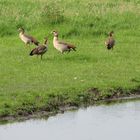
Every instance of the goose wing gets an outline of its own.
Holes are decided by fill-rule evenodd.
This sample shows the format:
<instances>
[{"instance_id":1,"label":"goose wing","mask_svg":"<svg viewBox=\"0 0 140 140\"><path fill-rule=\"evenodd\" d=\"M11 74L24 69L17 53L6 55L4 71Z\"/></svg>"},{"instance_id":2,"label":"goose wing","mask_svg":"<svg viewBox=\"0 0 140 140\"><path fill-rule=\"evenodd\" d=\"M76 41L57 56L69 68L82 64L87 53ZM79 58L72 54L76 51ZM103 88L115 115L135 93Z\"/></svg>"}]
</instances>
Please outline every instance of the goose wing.
<instances>
[{"instance_id":1,"label":"goose wing","mask_svg":"<svg viewBox=\"0 0 140 140\"><path fill-rule=\"evenodd\" d=\"M38 54L45 53L47 50L47 46L43 45L39 45L41 46L37 47L38 51Z\"/></svg>"},{"instance_id":2,"label":"goose wing","mask_svg":"<svg viewBox=\"0 0 140 140\"><path fill-rule=\"evenodd\" d=\"M40 43L37 41L38 40L33 37L25 34L24 35L25 37L30 39L32 43L35 43L33 44L38 45Z\"/></svg>"},{"instance_id":3,"label":"goose wing","mask_svg":"<svg viewBox=\"0 0 140 140\"><path fill-rule=\"evenodd\" d=\"M38 49L36 48L34 48L31 52L30 54L31 56L37 54L38 54Z\"/></svg>"},{"instance_id":4,"label":"goose wing","mask_svg":"<svg viewBox=\"0 0 140 140\"><path fill-rule=\"evenodd\" d=\"M38 48L38 52L41 52L46 49L46 46L42 45L41 44Z\"/></svg>"},{"instance_id":5,"label":"goose wing","mask_svg":"<svg viewBox=\"0 0 140 140\"><path fill-rule=\"evenodd\" d=\"M74 45L67 43L61 41L61 42L58 43L66 46L70 49L70 48L75 49L76 47Z\"/></svg>"},{"instance_id":6,"label":"goose wing","mask_svg":"<svg viewBox=\"0 0 140 140\"><path fill-rule=\"evenodd\" d=\"M113 38L109 38L105 43L106 47L107 46L113 47L115 44L115 40Z\"/></svg>"}]
</instances>

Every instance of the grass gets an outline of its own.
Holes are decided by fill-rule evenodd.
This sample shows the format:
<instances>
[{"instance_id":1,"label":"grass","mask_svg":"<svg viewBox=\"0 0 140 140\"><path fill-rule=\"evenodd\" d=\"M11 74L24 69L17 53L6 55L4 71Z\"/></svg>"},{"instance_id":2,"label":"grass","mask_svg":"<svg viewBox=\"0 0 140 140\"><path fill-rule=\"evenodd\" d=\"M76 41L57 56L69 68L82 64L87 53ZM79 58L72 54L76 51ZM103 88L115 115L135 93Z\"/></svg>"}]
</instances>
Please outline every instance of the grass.
<instances>
[{"instance_id":1,"label":"grass","mask_svg":"<svg viewBox=\"0 0 140 140\"><path fill-rule=\"evenodd\" d=\"M52 109L57 109L60 104L62 106L67 104L74 105L79 105L88 98L88 90L92 88L96 88L100 91L98 96L99 100L110 95L109 90L113 90L120 88L125 91L136 89L140 84L140 65L139 54L140 50L139 46L140 26L140 0L96 0L92 1L88 0L56 0L52 2L51 0L25 0L21 1L17 0L1 0L0 3L0 81L0 116L21 115L25 115L40 110L44 110L48 111ZM29 51L19 39L17 29L20 26L24 27L29 34L33 35L42 42L45 36L49 36L49 49L42 61L38 58L29 56ZM77 52L62 55L53 48L52 41L53 36L49 34L53 29L58 30L60 34L60 38L76 45L77 47ZM114 51L107 51L104 46L104 42L107 36L105 35L112 30L115 32L116 44Z\"/></svg>"}]
</instances>

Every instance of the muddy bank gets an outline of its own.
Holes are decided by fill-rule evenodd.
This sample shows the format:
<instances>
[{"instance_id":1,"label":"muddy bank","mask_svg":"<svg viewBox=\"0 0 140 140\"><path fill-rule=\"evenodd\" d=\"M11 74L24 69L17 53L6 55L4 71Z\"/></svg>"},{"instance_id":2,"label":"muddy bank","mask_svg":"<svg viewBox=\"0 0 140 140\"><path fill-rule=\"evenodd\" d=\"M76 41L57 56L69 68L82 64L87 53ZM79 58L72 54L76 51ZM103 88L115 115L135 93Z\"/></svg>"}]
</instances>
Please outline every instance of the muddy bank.
<instances>
[{"instance_id":1,"label":"muddy bank","mask_svg":"<svg viewBox=\"0 0 140 140\"><path fill-rule=\"evenodd\" d=\"M54 115L58 113L64 113L65 111L78 109L80 107L86 107L92 105L106 104L110 104L118 102L122 102L132 100L139 100L140 98L140 88L135 89L130 91L126 91L120 88L114 90L110 90L106 93L104 93L100 92L97 88L92 88L90 89L84 93L79 94L75 97L76 98L72 100L68 99L71 98L66 95L49 95L49 100L48 104L44 107L37 109L33 108L33 110L29 111L27 111L23 109L19 109L15 115L1 115L0 118L0 124L4 124L8 122L20 121L27 120L33 118L42 118L42 117L47 119L50 116Z\"/></svg>"}]
</instances>

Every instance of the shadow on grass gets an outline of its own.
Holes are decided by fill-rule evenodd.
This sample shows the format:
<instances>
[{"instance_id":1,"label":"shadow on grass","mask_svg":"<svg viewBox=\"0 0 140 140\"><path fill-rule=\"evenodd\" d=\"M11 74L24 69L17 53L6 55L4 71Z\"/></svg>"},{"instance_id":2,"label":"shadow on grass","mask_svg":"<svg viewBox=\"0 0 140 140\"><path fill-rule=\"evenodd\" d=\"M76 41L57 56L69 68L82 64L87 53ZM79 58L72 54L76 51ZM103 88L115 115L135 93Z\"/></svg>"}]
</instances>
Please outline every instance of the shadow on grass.
<instances>
[{"instance_id":1,"label":"shadow on grass","mask_svg":"<svg viewBox=\"0 0 140 140\"><path fill-rule=\"evenodd\" d=\"M86 63L97 62L97 58L95 58L85 55L75 55L71 54L73 55L69 54L59 54L61 55L53 56L44 56L42 60L39 55L38 57L36 56L34 56L34 59L32 56L33 61L39 61L37 62L48 63L46 62L52 63L56 63L63 62L61 63L65 62L69 62L82 63Z\"/></svg>"},{"instance_id":2,"label":"shadow on grass","mask_svg":"<svg viewBox=\"0 0 140 140\"><path fill-rule=\"evenodd\" d=\"M77 55L65 54L65 57L64 55L65 58L61 57L60 61L61 60L63 59L64 61L68 61L72 62L70 61L76 62L85 63L85 62L89 63L97 61L97 58L93 58L93 57L86 55L84 55L80 54L82 55ZM66 55L67 55L67 56L66 57Z\"/></svg>"}]
</instances>

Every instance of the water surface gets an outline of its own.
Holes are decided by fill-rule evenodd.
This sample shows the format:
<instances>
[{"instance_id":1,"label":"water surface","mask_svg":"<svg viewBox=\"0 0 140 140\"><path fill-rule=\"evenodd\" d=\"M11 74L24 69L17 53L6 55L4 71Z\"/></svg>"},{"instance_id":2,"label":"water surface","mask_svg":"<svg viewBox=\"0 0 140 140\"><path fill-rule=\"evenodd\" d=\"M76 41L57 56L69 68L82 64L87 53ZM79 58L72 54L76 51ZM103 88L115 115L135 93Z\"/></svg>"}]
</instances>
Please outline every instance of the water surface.
<instances>
[{"instance_id":1,"label":"water surface","mask_svg":"<svg viewBox=\"0 0 140 140\"><path fill-rule=\"evenodd\" d=\"M131 102L116 104L108 106L106 105L97 106L89 107L84 109L80 109L76 111L72 112L67 112L63 114L59 114L50 118L46 120L42 119L36 120L31 120L23 122L14 123L12 124L0 125L0 140L140 140L140 101L131 101Z\"/></svg>"}]
</instances>

